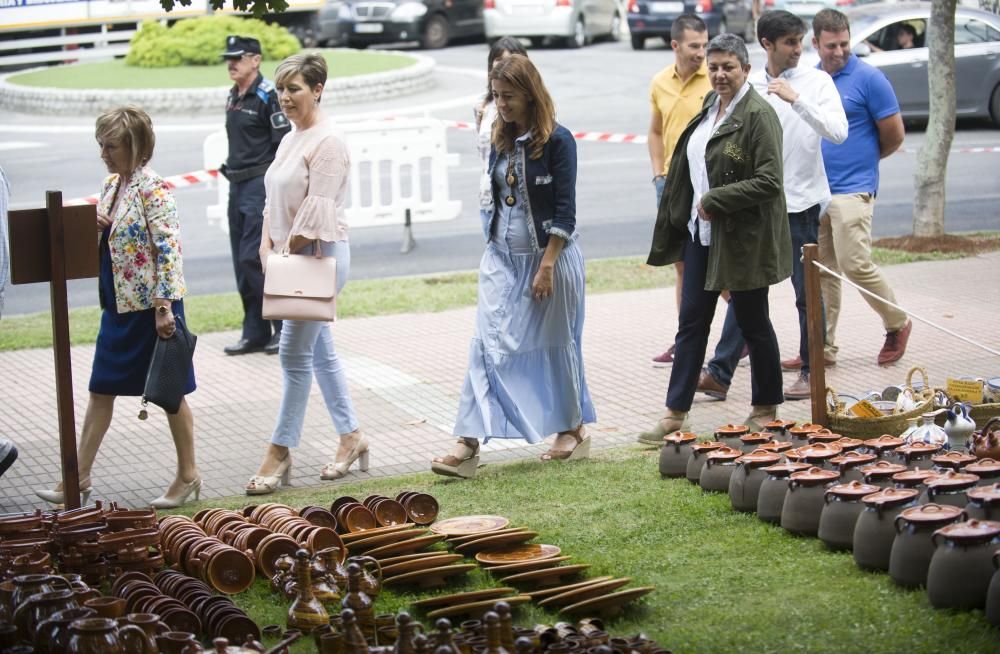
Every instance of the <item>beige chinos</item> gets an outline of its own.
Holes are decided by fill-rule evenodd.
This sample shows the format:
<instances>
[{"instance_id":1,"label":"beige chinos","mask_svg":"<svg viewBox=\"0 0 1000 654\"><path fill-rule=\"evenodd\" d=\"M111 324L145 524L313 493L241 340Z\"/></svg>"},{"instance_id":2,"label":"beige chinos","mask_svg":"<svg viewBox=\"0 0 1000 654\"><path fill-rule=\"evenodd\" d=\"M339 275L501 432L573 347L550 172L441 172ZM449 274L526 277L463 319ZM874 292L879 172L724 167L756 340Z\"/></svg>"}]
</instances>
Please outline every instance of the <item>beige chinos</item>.
<instances>
[{"instance_id":1,"label":"beige chinos","mask_svg":"<svg viewBox=\"0 0 1000 654\"><path fill-rule=\"evenodd\" d=\"M819 261L832 270L840 272L849 280L872 293L891 302L896 303L894 294L882 274L880 268L872 261L871 246L871 226L875 199L868 193L834 194L826 212L821 218L819 232ZM825 355L828 360L835 360L838 346L834 343L841 302L841 281L825 273L821 278L821 289L826 311L826 338ZM907 314L873 297L861 294L881 319L887 333L904 328L907 321Z\"/></svg>"}]
</instances>

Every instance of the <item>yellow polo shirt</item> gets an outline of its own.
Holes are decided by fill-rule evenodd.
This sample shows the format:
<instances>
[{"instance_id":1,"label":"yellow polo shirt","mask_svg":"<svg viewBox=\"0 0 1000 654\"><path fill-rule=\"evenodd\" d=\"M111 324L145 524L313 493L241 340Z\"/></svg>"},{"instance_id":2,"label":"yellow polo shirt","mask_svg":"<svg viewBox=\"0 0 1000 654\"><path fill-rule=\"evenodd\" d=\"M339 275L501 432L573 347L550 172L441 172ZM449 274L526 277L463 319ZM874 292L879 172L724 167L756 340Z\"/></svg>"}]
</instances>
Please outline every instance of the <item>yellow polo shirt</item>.
<instances>
[{"instance_id":1,"label":"yellow polo shirt","mask_svg":"<svg viewBox=\"0 0 1000 654\"><path fill-rule=\"evenodd\" d=\"M686 126L701 110L704 98L711 88L705 64L683 83L675 71L675 67L672 63L653 78L650 89L650 98L653 108L659 111L662 119L661 127L664 146L664 166L662 174L667 174L675 146Z\"/></svg>"}]
</instances>

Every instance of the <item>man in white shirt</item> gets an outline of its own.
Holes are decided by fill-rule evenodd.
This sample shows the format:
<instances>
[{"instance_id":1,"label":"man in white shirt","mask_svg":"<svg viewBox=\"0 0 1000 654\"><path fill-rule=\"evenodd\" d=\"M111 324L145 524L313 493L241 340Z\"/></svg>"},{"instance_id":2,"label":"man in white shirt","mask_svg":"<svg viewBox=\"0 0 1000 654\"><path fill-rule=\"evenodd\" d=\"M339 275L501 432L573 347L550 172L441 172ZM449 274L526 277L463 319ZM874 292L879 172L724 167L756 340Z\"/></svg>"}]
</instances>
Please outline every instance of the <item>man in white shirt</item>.
<instances>
[{"instance_id":1,"label":"man in white shirt","mask_svg":"<svg viewBox=\"0 0 1000 654\"><path fill-rule=\"evenodd\" d=\"M799 370L799 378L783 393L787 400L806 399L810 396L808 346L806 323L804 270L801 260L801 249L806 243L818 243L819 217L831 198L820 145L823 139L839 145L848 137L848 122L838 92L830 75L813 67L798 67L806 26L801 19L786 10L764 12L758 21L757 36L767 55L766 69L750 73L749 81L776 111L783 130L783 149L784 185L792 243L793 264L792 281L795 292L800 331L799 357L781 363L784 370ZM699 381L698 390L718 399L725 398L744 343L730 307L714 357L707 365Z\"/></svg>"}]
</instances>

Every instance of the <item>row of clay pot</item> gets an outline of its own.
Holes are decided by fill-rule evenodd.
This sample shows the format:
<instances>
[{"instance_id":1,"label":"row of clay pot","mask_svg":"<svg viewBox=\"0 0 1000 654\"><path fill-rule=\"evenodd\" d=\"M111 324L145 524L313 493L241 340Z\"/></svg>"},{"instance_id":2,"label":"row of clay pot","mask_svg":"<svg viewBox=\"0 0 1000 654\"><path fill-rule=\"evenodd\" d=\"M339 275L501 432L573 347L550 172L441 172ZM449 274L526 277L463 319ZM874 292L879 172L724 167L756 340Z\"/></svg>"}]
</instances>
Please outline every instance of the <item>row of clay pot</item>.
<instances>
[{"instance_id":1,"label":"row of clay pot","mask_svg":"<svg viewBox=\"0 0 1000 654\"><path fill-rule=\"evenodd\" d=\"M792 533L819 537L832 549L851 549L859 567L890 572L896 582L908 587L926 585L932 605L944 608L984 608L993 571L993 553L1000 544L1000 522L985 520L1000 512L1000 484L979 486L984 480L974 474L955 470L977 465L975 460L959 452L949 453L941 466L926 470L923 458L909 458L909 466L857 455L849 457L855 465L835 466L830 463L847 455L837 450L836 442L816 442L797 449L772 441L752 443L758 448L748 454L718 442L697 444L691 434L677 433L665 436L660 469L664 476L684 476L707 491L728 492L734 510L755 512L762 520L777 523ZM715 436L720 439L729 435L720 429ZM864 482L870 479L880 481L882 487ZM883 445L893 437L881 437ZM854 477L845 483L841 475ZM990 461L979 467L991 469ZM885 456L885 447L875 456Z\"/></svg>"},{"instance_id":2,"label":"row of clay pot","mask_svg":"<svg viewBox=\"0 0 1000 654\"><path fill-rule=\"evenodd\" d=\"M212 638L222 637L235 644L258 641L261 636L261 629L252 619L227 596L215 595L207 584L176 571L167 569L159 572L154 578L154 582L159 589L168 595L181 601L198 616L206 635Z\"/></svg>"},{"instance_id":3,"label":"row of clay pot","mask_svg":"<svg viewBox=\"0 0 1000 654\"><path fill-rule=\"evenodd\" d=\"M214 536L210 536L197 524L185 516L172 515L164 517L159 526L166 558L169 564L179 566L184 572L205 582L217 591L228 594L243 592L251 586L255 578L255 566L249 555Z\"/></svg>"}]
</instances>

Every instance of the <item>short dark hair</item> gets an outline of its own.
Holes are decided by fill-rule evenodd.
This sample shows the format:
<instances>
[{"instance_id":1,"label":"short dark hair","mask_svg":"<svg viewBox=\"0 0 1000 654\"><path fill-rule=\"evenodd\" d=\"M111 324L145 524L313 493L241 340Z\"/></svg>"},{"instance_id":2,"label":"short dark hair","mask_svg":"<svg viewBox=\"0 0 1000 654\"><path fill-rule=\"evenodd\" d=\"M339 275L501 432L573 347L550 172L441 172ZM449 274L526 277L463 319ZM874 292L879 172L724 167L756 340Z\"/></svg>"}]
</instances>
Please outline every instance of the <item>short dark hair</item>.
<instances>
[{"instance_id":1,"label":"short dark hair","mask_svg":"<svg viewBox=\"0 0 1000 654\"><path fill-rule=\"evenodd\" d=\"M820 32L827 31L825 32L838 33L845 30L850 31L850 25L847 16L841 12L834 9L827 8L820 11L814 16L812 23L814 37L819 38Z\"/></svg>"},{"instance_id":2,"label":"short dark hair","mask_svg":"<svg viewBox=\"0 0 1000 654\"><path fill-rule=\"evenodd\" d=\"M696 15L692 14L682 14L673 21L670 34L671 40L681 42L683 38L683 34L685 30L690 30L698 33L707 32L707 26L703 19Z\"/></svg>"},{"instance_id":3,"label":"short dark hair","mask_svg":"<svg viewBox=\"0 0 1000 654\"><path fill-rule=\"evenodd\" d=\"M744 41L740 36L730 33L723 33L716 36L709 41L706 51L706 57L716 52L735 55L743 67L749 66L749 55Z\"/></svg>"},{"instance_id":4,"label":"short dark hair","mask_svg":"<svg viewBox=\"0 0 1000 654\"><path fill-rule=\"evenodd\" d=\"M783 37L789 35L799 36L804 34L807 29L805 22L799 17L786 10L771 10L763 13L758 20L756 30L758 40L762 46L765 38L773 44Z\"/></svg>"},{"instance_id":5,"label":"short dark hair","mask_svg":"<svg viewBox=\"0 0 1000 654\"><path fill-rule=\"evenodd\" d=\"M489 80L489 75L493 68L495 62L505 53L512 55L517 54L527 57L528 55L526 50L518 38L510 36L505 36L495 40L490 47L488 55L487 78L487 91L486 95L487 103L492 96L492 91Z\"/></svg>"},{"instance_id":6,"label":"short dark hair","mask_svg":"<svg viewBox=\"0 0 1000 654\"><path fill-rule=\"evenodd\" d=\"M898 32L907 32L915 38L917 34L916 28L911 24L907 22L901 22L898 27Z\"/></svg>"}]
</instances>

